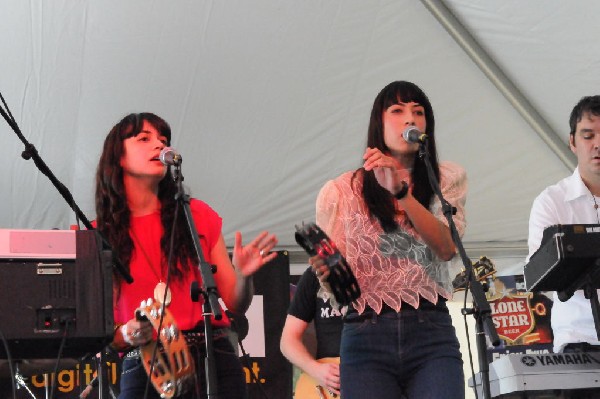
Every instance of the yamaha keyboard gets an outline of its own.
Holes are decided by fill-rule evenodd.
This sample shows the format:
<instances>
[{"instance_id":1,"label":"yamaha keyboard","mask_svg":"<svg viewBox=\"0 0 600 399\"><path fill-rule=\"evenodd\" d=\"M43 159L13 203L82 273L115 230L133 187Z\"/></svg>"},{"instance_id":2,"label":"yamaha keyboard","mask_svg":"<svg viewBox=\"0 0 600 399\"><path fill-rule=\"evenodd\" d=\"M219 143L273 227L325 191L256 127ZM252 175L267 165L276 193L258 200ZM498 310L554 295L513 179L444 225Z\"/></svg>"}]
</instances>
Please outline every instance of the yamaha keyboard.
<instances>
[{"instance_id":1,"label":"yamaha keyboard","mask_svg":"<svg viewBox=\"0 0 600 399\"><path fill-rule=\"evenodd\" d=\"M489 364L490 390L492 398L540 398L559 397L559 394L569 394L569 397L580 397L578 393L587 394L594 393L593 397L600 397L600 352L596 353L553 353L531 354L507 354ZM482 398L480 374L476 374L478 395ZM472 377L469 381L469 386L473 386Z\"/></svg>"},{"instance_id":2,"label":"yamaha keyboard","mask_svg":"<svg viewBox=\"0 0 600 399\"><path fill-rule=\"evenodd\" d=\"M525 285L529 291L560 291L587 274L594 267L600 266L600 225L584 224L575 224L571 225L557 225L548 227L544 231L541 246L532 256L524 268Z\"/></svg>"}]
</instances>

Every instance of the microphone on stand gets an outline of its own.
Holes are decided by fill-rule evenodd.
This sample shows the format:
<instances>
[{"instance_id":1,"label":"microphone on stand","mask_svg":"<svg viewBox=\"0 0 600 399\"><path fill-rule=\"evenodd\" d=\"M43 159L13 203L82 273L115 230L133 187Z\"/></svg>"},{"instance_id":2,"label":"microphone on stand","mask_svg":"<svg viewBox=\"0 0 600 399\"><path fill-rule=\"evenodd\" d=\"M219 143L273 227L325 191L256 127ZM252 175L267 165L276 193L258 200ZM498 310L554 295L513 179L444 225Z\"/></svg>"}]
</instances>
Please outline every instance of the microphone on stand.
<instances>
[{"instance_id":1,"label":"microphone on stand","mask_svg":"<svg viewBox=\"0 0 600 399\"><path fill-rule=\"evenodd\" d=\"M413 126L409 126L409 127L405 129L402 135L405 140L409 143L424 143L428 138L427 134L424 133L420 131L417 127Z\"/></svg>"},{"instance_id":2,"label":"microphone on stand","mask_svg":"<svg viewBox=\"0 0 600 399\"><path fill-rule=\"evenodd\" d=\"M161 150L159 157L159 160L165 165L170 166L172 165L177 166L182 163L182 157L174 148L170 147L166 147Z\"/></svg>"}]
</instances>

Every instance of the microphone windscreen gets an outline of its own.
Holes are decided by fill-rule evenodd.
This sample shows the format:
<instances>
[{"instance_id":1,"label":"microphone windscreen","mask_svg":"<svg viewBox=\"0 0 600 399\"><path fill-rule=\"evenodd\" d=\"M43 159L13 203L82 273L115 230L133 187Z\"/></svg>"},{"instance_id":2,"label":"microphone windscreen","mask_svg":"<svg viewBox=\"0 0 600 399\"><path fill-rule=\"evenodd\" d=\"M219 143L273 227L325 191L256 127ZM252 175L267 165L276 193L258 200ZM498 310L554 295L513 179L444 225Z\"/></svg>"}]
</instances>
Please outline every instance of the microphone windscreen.
<instances>
[{"instance_id":1,"label":"microphone windscreen","mask_svg":"<svg viewBox=\"0 0 600 399\"><path fill-rule=\"evenodd\" d=\"M409 143L418 143L422 134L422 133L417 127L413 126L409 126L404 130L403 134L403 138Z\"/></svg>"}]
</instances>

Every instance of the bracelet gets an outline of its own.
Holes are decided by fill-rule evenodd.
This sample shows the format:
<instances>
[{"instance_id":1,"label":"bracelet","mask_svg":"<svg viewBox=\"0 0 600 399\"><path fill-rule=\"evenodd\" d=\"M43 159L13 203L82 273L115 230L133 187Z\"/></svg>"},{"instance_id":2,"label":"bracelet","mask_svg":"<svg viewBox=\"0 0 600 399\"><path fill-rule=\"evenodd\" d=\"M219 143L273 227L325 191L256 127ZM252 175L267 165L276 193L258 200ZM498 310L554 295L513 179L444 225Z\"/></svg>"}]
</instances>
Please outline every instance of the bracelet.
<instances>
[{"instance_id":1,"label":"bracelet","mask_svg":"<svg viewBox=\"0 0 600 399\"><path fill-rule=\"evenodd\" d=\"M394 198L400 200L404 198L408 192L409 186L407 182L403 180L401 183L402 183L402 186L399 191L395 194L394 193Z\"/></svg>"}]
</instances>

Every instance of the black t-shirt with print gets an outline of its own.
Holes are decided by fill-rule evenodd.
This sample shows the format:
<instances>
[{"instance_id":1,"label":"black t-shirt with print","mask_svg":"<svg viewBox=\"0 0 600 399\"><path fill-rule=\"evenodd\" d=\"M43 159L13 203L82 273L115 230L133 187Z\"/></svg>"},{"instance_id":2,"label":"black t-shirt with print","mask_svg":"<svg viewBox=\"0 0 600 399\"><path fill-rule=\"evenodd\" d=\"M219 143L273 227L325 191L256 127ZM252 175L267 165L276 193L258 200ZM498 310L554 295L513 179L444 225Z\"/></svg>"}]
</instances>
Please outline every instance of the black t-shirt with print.
<instances>
[{"instance_id":1,"label":"black t-shirt with print","mask_svg":"<svg viewBox=\"0 0 600 399\"><path fill-rule=\"evenodd\" d=\"M342 315L339 311L331 307L329 299L318 298L317 296L320 286L319 282L309 266L303 274L298 282L296 290L288 311L289 314L298 318L308 323L314 321L317 343L316 358L333 357L339 357L339 349L343 324Z\"/></svg>"}]
</instances>

